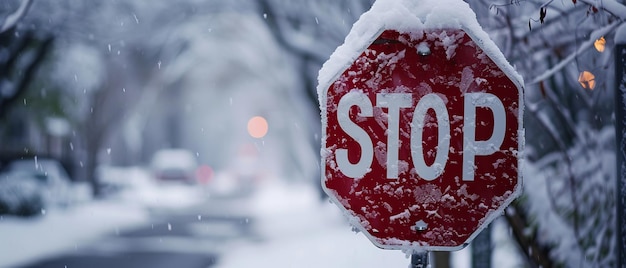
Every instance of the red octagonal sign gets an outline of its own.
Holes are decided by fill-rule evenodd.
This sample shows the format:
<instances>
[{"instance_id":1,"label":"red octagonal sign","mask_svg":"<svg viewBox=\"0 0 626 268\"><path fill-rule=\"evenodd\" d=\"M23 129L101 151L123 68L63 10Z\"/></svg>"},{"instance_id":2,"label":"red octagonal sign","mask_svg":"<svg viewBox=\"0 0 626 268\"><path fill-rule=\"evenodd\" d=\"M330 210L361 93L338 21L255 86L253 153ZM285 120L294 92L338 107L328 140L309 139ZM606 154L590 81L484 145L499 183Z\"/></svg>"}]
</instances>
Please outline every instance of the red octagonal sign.
<instances>
[{"instance_id":1,"label":"red octagonal sign","mask_svg":"<svg viewBox=\"0 0 626 268\"><path fill-rule=\"evenodd\" d=\"M487 53L467 30L446 28L404 32L393 29L385 30L345 68L326 84L321 84L320 101L323 112L322 185L333 201L341 207L355 225L378 247L390 249L457 250L466 246L481 229L502 213L503 209L521 192L520 154L523 144L522 112L523 106L521 83Z\"/></svg>"}]
</instances>

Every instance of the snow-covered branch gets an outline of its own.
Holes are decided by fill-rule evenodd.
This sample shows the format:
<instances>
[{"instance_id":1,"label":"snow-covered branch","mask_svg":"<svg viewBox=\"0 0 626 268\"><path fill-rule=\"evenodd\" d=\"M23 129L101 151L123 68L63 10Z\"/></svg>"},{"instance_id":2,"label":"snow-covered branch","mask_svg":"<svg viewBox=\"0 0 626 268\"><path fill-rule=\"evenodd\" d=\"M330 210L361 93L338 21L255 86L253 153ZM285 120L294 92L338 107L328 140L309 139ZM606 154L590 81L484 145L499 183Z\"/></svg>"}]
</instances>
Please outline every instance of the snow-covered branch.
<instances>
[{"instance_id":1,"label":"snow-covered branch","mask_svg":"<svg viewBox=\"0 0 626 268\"><path fill-rule=\"evenodd\" d=\"M624 22L622 21L615 21L610 24L602 28L596 30L591 33L588 40L583 43L575 52L571 54L566 58L562 60L557 64L553 67L534 79L528 84L536 84L552 76L561 70L577 57L581 53L592 46L597 39L611 32Z\"/></svg>"},{"instance_id":2,"label":"snow-covered branch","mask_svg":"<svg viewBox=\"0 0 626 268\"><path fill-rule=\"evenodd\" d=\"M6 31L16 25L19 21L26 13L28 9L32 3L32 0L22 0L20 4L20 5L16 11L8 16L7 17L2 24L0 28L0 33L2 33Z\"/></svg>"}]
</instances>

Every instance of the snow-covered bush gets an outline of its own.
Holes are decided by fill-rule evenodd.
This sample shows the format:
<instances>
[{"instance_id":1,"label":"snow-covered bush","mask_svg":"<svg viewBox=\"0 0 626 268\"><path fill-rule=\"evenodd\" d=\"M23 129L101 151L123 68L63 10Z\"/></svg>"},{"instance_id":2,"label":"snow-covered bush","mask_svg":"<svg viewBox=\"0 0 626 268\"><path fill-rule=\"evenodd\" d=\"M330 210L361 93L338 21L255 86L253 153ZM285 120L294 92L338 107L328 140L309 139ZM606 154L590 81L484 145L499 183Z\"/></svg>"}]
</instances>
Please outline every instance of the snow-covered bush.
<instances>
[{"instance_id":1,"label":"snow-covered bush","mask_svg":"<svg viewBox=\"0 0 626 268\"><path fill-rule=\"evenodd\" d=\"M30 216L39 214L44 207L44 199L42 195L42 190L40 184L33 179L28 177L4 176L0 180L0 215L6 214L22 216Z\"/></svg>"},{"instance_id":2,"label":"snow-covered bush","mask_svg":"<svg viewBox=\"0 0 626 268\"><path fill-rule=\"evenodd\" d=\"M551 245L550 258L566 267L615 267L615 260L615 198L616 178L614 129L611 125L597 131L585 126L578 126L579 138L566 152L553 152L532 163L527 164L525 179L525 194L527 198L524 203L533 219L539 242L544 245Z\"/></svg>"}]
</instances>

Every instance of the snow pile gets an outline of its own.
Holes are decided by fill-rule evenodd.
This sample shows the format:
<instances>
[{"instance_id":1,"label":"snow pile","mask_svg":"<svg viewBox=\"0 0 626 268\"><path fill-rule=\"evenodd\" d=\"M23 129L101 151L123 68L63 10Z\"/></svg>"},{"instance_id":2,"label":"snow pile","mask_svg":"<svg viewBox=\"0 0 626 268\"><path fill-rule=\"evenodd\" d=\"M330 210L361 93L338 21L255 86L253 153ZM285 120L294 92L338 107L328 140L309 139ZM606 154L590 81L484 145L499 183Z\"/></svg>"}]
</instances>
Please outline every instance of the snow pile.
<instances>
[{"instance_id":1,"label":"snow pile","mask_svg":"<svg viewBox=\"0 0 626 268\"><path fill-rule=\"evenodd\" d=\"M44 190L41 184L29 178L8 177L6 178L0 178L0 215L4 214L8 214L26 216L32 215L38 213L44 206L43 201L40 194Z\"/></svg>"}]
</instances>

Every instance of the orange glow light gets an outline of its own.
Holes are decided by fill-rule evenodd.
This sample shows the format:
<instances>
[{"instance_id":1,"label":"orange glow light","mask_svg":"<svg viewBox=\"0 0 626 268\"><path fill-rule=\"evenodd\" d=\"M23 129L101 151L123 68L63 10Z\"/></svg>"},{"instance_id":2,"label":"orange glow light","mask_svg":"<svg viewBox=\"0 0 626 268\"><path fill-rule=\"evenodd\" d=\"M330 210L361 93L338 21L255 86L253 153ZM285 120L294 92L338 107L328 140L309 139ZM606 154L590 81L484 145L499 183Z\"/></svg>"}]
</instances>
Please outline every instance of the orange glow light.
<instances>
[{"instance_id":1,"label":"orange glow light","mask_svg":"<svg viewBox=\"0 0 626 268\"><path fill-rule=\"evenodd\" d=\"M597 51L602 52L606 49L605 48L606 41L604 37L601 37L594 42L594 47L595 47Z\"/></svg>"},{"instance_id":2,"label":"orange glow light","mask_svg":"<svg viewBox=\"0 0 626 268\"><path fill-rule=\"evenodd\" d=\"M582 87L586 89L593 90L595 87L596 82L595 81L595 77L592 73L587 71L582 71L579 76L578 81Z\"/></svg>"},{"instance_id":3,"label":"orange glow light","mask_svg":"<svg viewBox=\"0 0 626 268\"><path fill-rule=\"evenodd\" d=\"M268 124L265 118L264 118L260 116L256 116L254 117L253 117L248 121L247 128L249 135L255 138L262 138L267 134L268 130Z\"/></svg>"}]
</instances>

